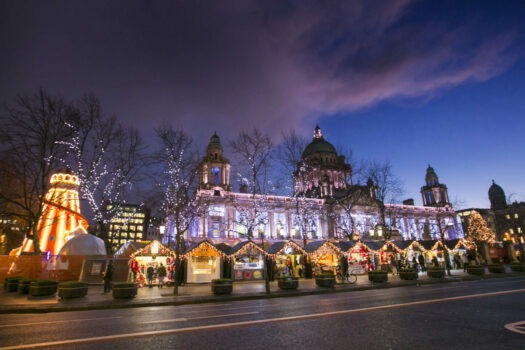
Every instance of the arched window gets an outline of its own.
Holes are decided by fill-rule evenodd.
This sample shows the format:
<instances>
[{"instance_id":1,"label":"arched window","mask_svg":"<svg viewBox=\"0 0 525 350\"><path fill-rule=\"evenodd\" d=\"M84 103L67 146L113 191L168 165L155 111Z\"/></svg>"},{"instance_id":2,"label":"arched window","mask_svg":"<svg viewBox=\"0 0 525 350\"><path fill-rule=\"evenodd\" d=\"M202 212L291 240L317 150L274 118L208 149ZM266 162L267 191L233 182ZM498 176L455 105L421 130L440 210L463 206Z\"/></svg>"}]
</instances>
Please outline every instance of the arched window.
<instances>
[{"instance_id":1,"label":"arched window","mask_svg":"<svg viewBox=\"0 0 525 350\"><path fill-rule=\"evenodd\" d=\"M219 185L220 183L220 169L217 167L215 167L211 169L212 179L213 185Z\"/></svg>"}]
</instances>

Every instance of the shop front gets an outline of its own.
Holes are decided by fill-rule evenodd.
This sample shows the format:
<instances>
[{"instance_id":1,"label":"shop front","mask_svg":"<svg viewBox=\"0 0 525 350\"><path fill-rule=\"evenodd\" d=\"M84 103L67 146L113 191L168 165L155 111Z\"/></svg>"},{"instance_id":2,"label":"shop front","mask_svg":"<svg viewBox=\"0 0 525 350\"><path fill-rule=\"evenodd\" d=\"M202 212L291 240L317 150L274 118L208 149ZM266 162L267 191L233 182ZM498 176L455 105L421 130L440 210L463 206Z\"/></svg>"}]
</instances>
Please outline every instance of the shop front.
<instances>
[{"instance_id":1,"label":"shop front","mask_svg":"<svg viewBox=\"0 0 525 350\"><path fill-rule=\"evenodd\" d=\"M222 262L225 256L225 254L214 246L211 242L205 240L198 243L189 249L185 255L187 264L187 283L204 283L211 282L212 279L217 279L221 277L221 270Z\"/></svg>"},{"instance_id":2,"label":"shop front","mask_svg":"<svg viewBox=\"0 0 525 350\"><path fill-rule=\"evenodd\" d=\"M370 263L369 257L370 255L370 249L360 241L355 242L347 241L343 241L339 243L340 250L347 256L348 260L349 271L356 274L364 274L368 272Z\"/></svg>"},{"instance_id":3,"label":"shop front","mask_svg":"<svg viewBox=\"0 0 525 350\"><path fill-rule=\"evenodd\" d=\"M463 262L466 257L467 261L469 256L473 256L476 249L476 246L464 239L456 239L452 240L446 240L445 243L446 246L450 255L450 258L452 262L452 267L455 269L463 269Z\"/></svg>"},{"instance_id":4,"label":"shop front","mask_svg":"<svg viewBox=\"0 0 525 350\"><path fill-rule=\"evenodd\" d=\"M308 262L307 259L307 254L305 250L293 241L289 240L290 241L283 241L272 244L267 250L273 264L273 277L275 278L283 276L291 276L304 278Z\"/></svg>"},{"instance_id":5,"label":"shop front","mask_svg":"<svg viewBox=\"0 0 525 350\"><path fill-rule=\"evenodd\" d=\"M156 285L158 284L158 268L162 265L166 267L167 273L164 283L172 283L172 274L173 264L175 260L175 252L162 244L158 241L155 240L142 248L131 254L129 266L130 266L130 276L132 273L133 280L139 284L139 286L143 286L147 284Z\"/></svg>"},{"instance_id":6,"label":"shop front","mask_svg":"<svg viewBox=\"0 0 525 350\"><path fill-rule=\"evenodd\" d=\"M234 281L259 281L264 280L264 271L266 266L265 262L267 255L265 251L252 241L244 241L233 246L228 257L232 259L233 271L232 277Z\"/></svg>"},{"instance_id":7,"label":"shop front","mask_svg":"<svg viewBox=\"0 0 525 350\"><path fill-rule=\"evenodd\" d=\"M314 275L322 273L336 273L337 268L339 264L339 259L344 255L340 248L333 243L329 241L315 241L307 244L304 249L310 256L313 268L313 273Z\"/></svg>"}]
</instances>

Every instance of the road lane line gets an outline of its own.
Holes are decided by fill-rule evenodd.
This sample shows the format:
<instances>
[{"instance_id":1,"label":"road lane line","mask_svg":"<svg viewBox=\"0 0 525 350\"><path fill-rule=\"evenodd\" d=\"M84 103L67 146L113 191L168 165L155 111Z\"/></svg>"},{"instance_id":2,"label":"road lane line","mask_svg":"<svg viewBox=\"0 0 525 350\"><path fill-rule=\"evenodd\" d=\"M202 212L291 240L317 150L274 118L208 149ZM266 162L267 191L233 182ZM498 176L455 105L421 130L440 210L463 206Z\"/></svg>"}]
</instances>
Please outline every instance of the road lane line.
<instances>
[{"instance_id":1,"label":"road lane line","mask_svg":"<svg viewBox=\"0 0 525 350\"><path fill-rule=\"evenodd\" d=\"M260 312L247 312L245 313L239 313L223 314L210 316L206 316L187 318L168 319L162 320L157 320L153 321L141 322L141 324L154 324L161 323L178 322L182 322L194 320L204 319L219 318L223 317L240 316L257 314Z\"/></svg>"},{"instance_id":2,"label":"road lane line","mask_svg":"<svg viewBox=\"0 0 525 350\"><path fill-rule=\"evenodd\" d=\"M10 349L14 350L18 349L37 348L99 342L121 340L143 337L171 335L199 331L217 330L218 329L249 326L268 323L294 321L307 319L322 318L331 316L344 315L369 311L385 310L390 309L411 306L462 300L502 295L518 293L524 293L525 289L512 290L468 295L463 296L439 298L412 302L369 307L312 314L246 321L191 327L164 330L137 332L124 334L65 340L53 341L41 343L26 344L22 345L5 347L0 347L0 350L5 350Z\"/></svg>"},{"instance_id":3,"label":"road lane line","mask_svg":"<svg viewBox=\"0 0 525 350\"><path fill-rule=\"evenodd\" d=\"M40 322L26 323L14 324L0 325L0 328L11 327L25 326L29 326L47 324L53 324L66 323L77 322L92 321L97 320L95 321L101 320L118 319L123 317L105 317L103 318L99 318L77 319L68 320L54 321L50 321Z\"/></svg>"},{"instance_id":4,"label":"road lane line","mask_svg":"<svg viewBox=\"0 0 525 350\"><path fill-rule=\"evenodd\" d=\"M139 324L152 324L161 323L178 322L184 322L188 320L187 318L179 318L175 319L171 319L159 320L154 321L142 322Z\"/></svg>"},{"instance_id":5,"label":"road lane line","mask_svg":"<svg viewBox=\"0 0 525 350\"><path fill-rule=\"evenodd\" d=\"M504 327L509 330L518 333L525 334L525 321L519 321L521 322L510 323L505 325Z\"/></svg>"}]
</instances>

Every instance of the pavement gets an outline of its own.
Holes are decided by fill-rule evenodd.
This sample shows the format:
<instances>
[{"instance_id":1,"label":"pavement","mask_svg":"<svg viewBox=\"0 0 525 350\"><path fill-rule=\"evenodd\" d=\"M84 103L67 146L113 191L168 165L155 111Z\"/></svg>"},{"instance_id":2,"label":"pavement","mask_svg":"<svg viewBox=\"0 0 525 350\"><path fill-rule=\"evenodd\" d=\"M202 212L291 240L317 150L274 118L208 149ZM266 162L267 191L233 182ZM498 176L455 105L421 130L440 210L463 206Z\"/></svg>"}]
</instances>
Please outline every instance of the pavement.
<instances>
[{"instance_id":1,"label":"pavement","mask_svg":"<svg viewBox=\"0 0 525 350\"><path fill-rule=\"evenodd\" d=\"M424 273L420 273L418 280L412 281L401 280L398 276L389 274L388 282L374 283L369 281L367 275L358 276L356 283L352 284L348 283L338 284L333 288L317 287L314 279L300 279L298 290L280 290L277 285L277 281L270 282L270 294L265 293L265 282L234 282L233 292L229 295L214 295L211 290L210 283L198 284L187 284L178 287L178 295L173 295L174 287L159 288L155 286L151 288L145 287L139 288L136 297L129 299L114 299L111 293L103 294L103 285L90 285L86 297L70 299L61 299L56 296L34 297L13 292L9 293L4 290L0 293L0 314L19 313L40 313L138 307L191 304L221 302L236 300L247 300L286 297L295 297L305 295L359 291L383 288L388 288L479 280L493 278L512 278L525 276L525 272L511 272L496 274L486 272L485 276L477 276L469 275L461 270L452 270L451 275L444 278L430 278Z\"/></svg>"}]
</instances>

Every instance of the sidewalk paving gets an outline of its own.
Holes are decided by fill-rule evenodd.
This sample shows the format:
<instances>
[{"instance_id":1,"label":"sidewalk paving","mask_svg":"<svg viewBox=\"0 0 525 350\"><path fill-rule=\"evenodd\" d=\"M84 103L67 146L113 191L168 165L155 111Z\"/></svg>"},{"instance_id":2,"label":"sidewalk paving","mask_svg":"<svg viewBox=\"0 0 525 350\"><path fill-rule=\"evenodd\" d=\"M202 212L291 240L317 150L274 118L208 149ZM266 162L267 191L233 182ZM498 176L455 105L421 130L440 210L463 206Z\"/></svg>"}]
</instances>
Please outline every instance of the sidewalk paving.
<instances>
[{"instance_id":1,"label":"sidewalk paving","mask_svg":"<svg viewBox=\"0 0 525 350\"><path fill-rule=\"evenodd\" d=\"M452 282L467 281L495 278L507 278L519 276L525 276L525 273L509 272L502 274L493 274L489 273L482 276L472 276L461 270L452 270L452 275L444 278L430 278L424 273L419 273L419 279L415 281L402 280L397 276L390 274L388 282L380 283L371 283L366 275L359 276L355 284L338 284L333 288L316 287L314 279L300 279L298 290L280 290L275 281L270 282L270 294L265 294L265 282L234 282L233 292L229 295L213 295L209 283L201 284L191 284L179 286L177 296L173 295L173 287L159 288L155 286L151 288L145 287L138 289L137 297L130 299L114 299L111 293L103 294L103 285L90 285L86 297L71 299L61 299L56 296L38 297L33 297L16 293L3 291L0 294L0 314L15 313L40 313L66 311L138 307L205 303L283 297L290 297L315 294L345 292L374 289L421 285Z\"/></svg>"}]
</instances>

